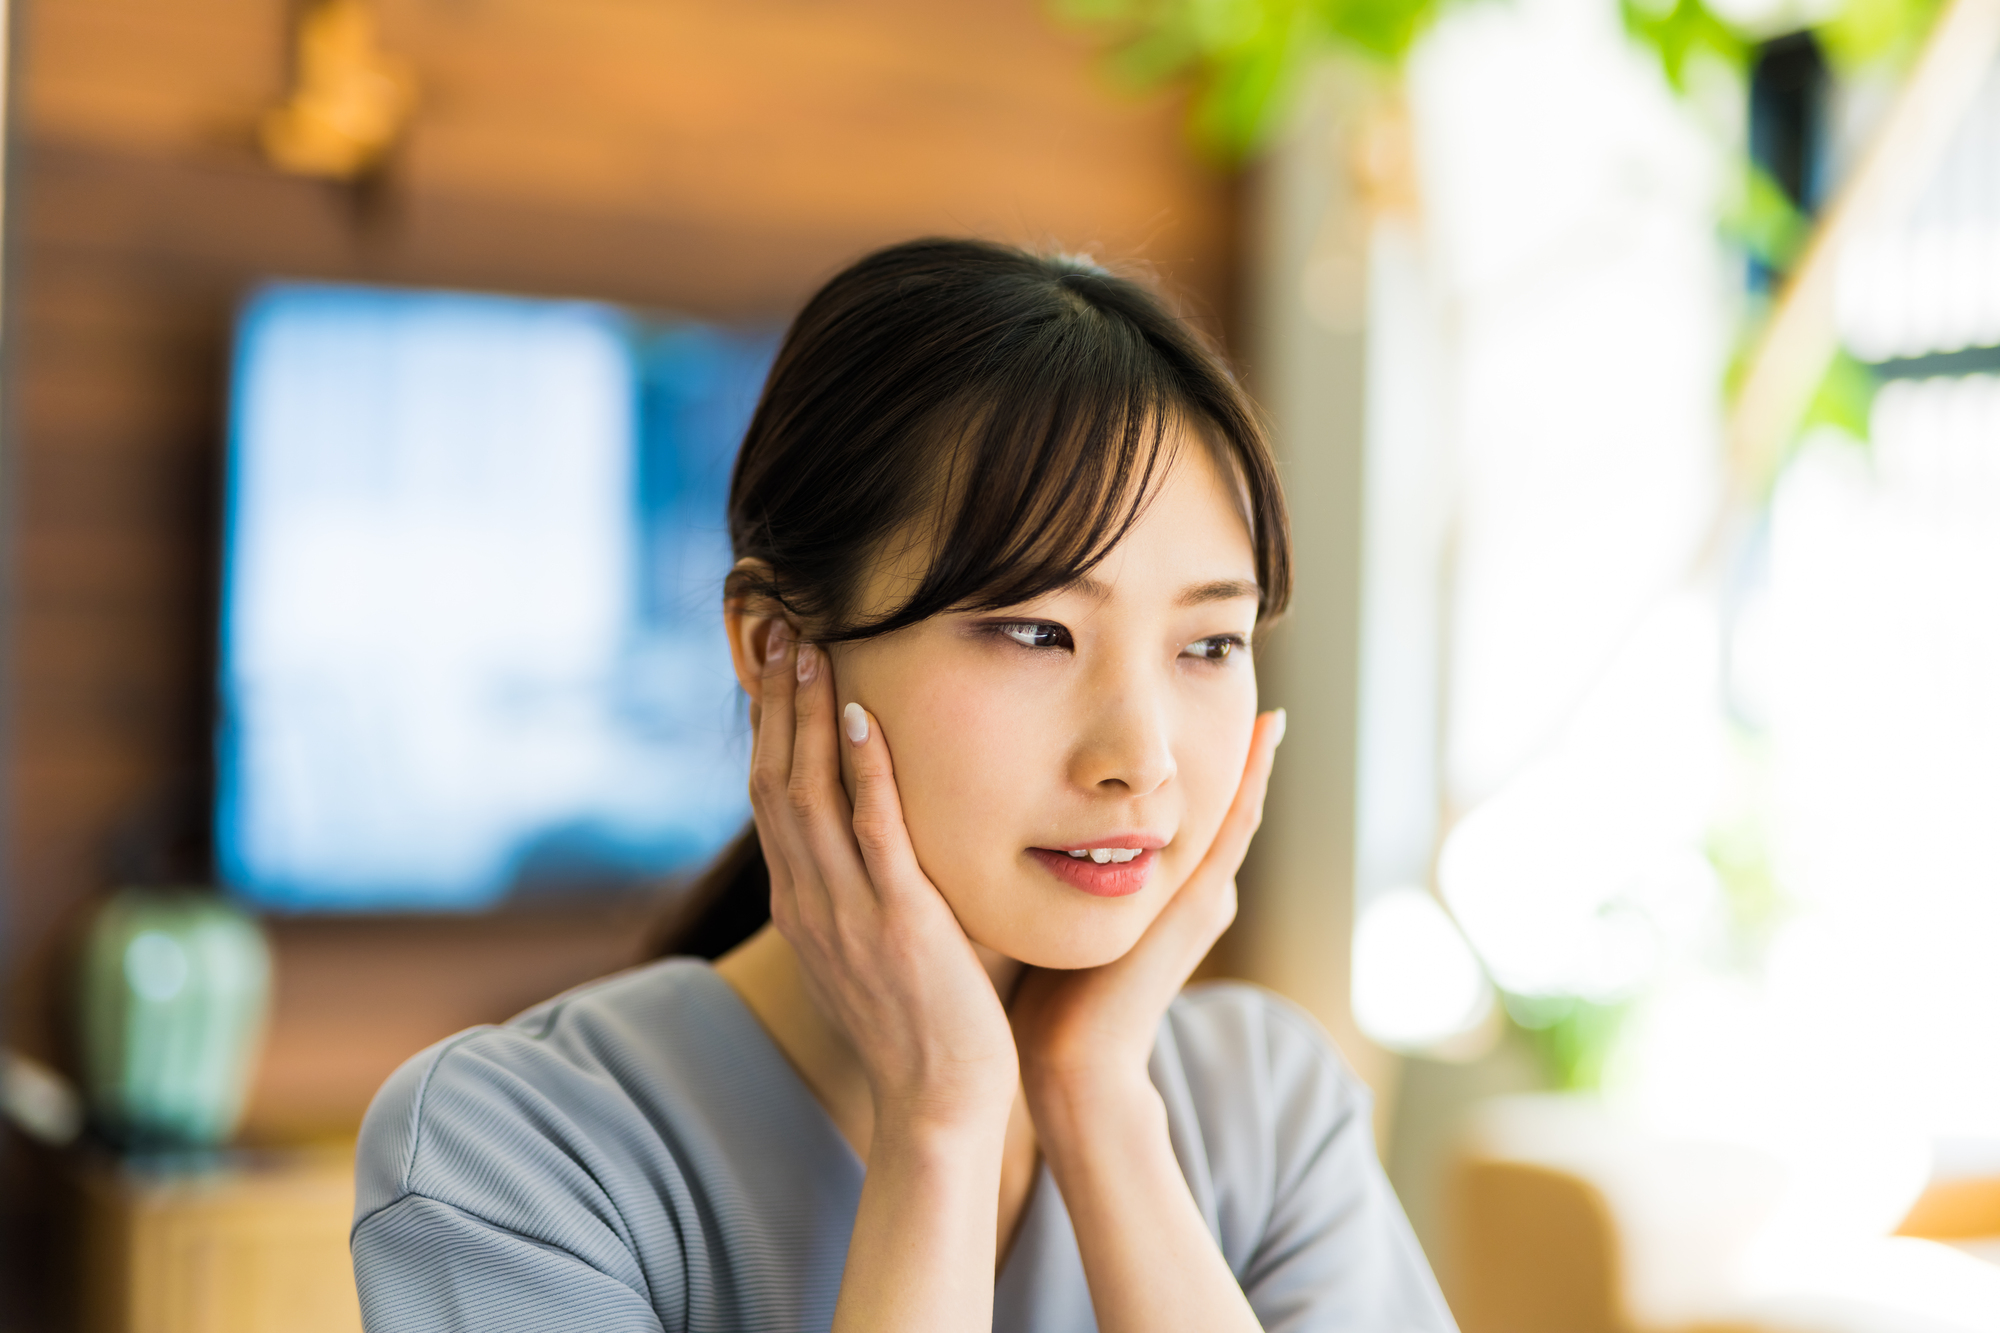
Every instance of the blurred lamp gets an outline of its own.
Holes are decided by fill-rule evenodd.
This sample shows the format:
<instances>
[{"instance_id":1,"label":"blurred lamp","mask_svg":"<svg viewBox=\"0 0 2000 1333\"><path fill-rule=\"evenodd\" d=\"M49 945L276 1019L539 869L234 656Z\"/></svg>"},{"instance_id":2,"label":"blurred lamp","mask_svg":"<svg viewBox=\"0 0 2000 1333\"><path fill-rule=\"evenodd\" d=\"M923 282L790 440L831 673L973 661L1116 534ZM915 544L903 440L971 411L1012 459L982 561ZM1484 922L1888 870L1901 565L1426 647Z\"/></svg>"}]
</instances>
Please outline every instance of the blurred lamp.
<instances>
[{"instance_id":1,"label":"blurred lamp","mask_svg":"<svg viewBox=\"0 0 2000 1333\"><path fill-rule=\"evenodd\" d=\"M416 101L415 77L403 62L379 49L374 16L363 0L322 0L307 11L299 22L295 58L298 80L286 102L266 115L260 126L260 141L269 160L280 169L294 174L352 181L376 169L402 136Z\"/></svg>"}]
</instances>

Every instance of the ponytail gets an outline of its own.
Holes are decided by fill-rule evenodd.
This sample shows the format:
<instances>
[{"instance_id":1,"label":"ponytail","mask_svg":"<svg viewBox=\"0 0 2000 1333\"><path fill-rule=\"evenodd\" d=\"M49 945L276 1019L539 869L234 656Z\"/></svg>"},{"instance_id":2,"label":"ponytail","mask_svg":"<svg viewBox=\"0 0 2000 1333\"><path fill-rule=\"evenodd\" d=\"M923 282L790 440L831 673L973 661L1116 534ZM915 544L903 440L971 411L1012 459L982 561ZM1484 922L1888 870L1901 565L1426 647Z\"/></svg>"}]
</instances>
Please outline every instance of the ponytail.
<instances>
[{"instance_id":1,"label":"ponytail","mask_svg":"<svg viewBox=\"0 0 2000 1333\"><path fill-rule=\"evenodd\" d=\"M682 956L715 960L752 936L770 920L770 879L754 823L747 825L717 856L706 871L681 895L656 937L648 957Z\"/></svg>"}]
</instances>

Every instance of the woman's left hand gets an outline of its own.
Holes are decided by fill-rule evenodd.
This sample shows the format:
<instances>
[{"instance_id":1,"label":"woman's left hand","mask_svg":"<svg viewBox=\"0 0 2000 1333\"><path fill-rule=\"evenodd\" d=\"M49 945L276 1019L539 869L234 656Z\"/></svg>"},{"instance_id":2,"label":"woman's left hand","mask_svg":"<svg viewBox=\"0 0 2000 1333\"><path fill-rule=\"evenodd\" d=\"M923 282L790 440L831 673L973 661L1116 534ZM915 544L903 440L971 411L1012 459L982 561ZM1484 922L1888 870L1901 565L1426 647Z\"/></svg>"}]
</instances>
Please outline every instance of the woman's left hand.
<instances>
[{"instance_id":1,"label":"woman's left hand","mask_svg":"<svg viewBox=\"0 0 2000 1333\"><path fill-rule=\"evenodd\" d=\"M1059 1112L1134 1093L1151 1093L1146 1067L1165 1011L1193 971L1235 917L1237 901L1235 876L1261 820L1269 773L1286 724L1283 709L1259 716L1236 795L1205 857L1131 950L1110 964L1074 971L1032 970L1022 979L1010 1008L1025 1090L1045 1148L1055 1149L1049 1134L1068 1118Z\"/></svg>"}]
</instances>

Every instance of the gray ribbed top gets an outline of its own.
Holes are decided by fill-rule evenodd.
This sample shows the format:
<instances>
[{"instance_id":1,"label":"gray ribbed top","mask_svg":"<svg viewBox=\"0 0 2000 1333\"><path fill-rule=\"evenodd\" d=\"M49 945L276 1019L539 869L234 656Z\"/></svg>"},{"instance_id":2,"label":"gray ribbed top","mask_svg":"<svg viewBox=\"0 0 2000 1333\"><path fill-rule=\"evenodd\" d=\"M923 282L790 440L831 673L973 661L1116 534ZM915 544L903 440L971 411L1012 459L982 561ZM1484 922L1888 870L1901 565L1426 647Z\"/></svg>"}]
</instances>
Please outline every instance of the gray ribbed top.
<instances>
[{"instance_id":1,"label":"gray ribbed top","mask_svg":"<svg viewBox=\"0 0 2000 1333\"><path fill-rule=\"evenodd\" d=\"M753 1015L705 962L671 959L592 984L534 1008L504 1026L475 1028L418 1054L390 1078L370 1108L361 1134L353 1249L365 1326L372 1333L578 1329L598 1333L785 1333L829 1328L865 1168ZM1347 1072L1312 1020L1262 990L1232 983L1186 991L1164 1018L1149 1071L1167 1107L1173 1146L1203 1216L1267 1330L1438 1333L1454 1327L1374 1154L1367 1091ZM1042 1169L996 1287L995 1333L1068 1333L1096 1328L1077 1246L1054 1180Z\"/></svg>"}]
</instances>

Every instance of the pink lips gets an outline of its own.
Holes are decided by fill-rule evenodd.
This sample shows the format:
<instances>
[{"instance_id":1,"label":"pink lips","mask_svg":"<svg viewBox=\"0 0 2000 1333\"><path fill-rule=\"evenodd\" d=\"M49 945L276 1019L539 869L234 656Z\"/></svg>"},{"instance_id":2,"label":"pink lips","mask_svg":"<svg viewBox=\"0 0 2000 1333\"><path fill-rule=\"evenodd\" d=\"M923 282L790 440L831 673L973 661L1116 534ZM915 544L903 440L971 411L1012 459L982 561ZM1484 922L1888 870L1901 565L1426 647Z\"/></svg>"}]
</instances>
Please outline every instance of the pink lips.
<instances>
[{"instance_id":1,"label":"pink lips","mask_svg":"<svg viewBox=\"0 0 2000 1333\"><path fill-rule=\"evenodd\" d=\"M1127 862L1099 864L1088 858L1074 858L1065 851L1037 847L1029 849L1029 854L1054 876L1070 886L1099 897L1122 897L1138 892L1146 886L1158 857L1158 847L1164 840L1148 835L1098 839L1081 847L1144 847L1138 856Z\"/></svg>"}]
</instances>

